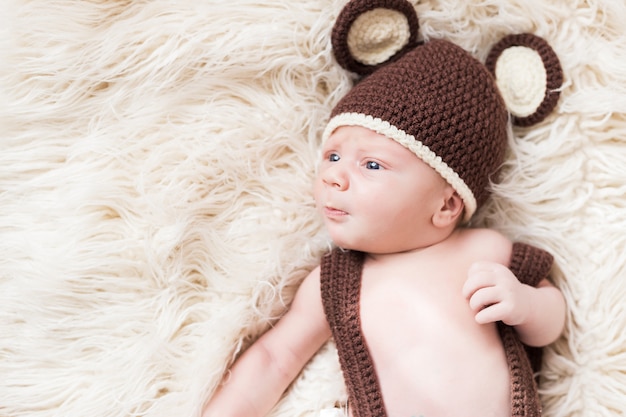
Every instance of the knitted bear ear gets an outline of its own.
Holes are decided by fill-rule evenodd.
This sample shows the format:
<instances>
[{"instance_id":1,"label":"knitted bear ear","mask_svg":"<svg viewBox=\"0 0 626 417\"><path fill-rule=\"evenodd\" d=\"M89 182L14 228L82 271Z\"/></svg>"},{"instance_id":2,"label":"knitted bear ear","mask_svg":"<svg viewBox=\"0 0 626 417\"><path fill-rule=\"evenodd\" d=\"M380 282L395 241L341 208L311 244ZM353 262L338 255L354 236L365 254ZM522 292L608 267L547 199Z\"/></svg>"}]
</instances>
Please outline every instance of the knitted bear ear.
<instances>
[{"instance_id":1,"label":"knitted bear ear","mask_svg":"<svg viewBox=\"0 0 626 417\"><path fill-rule=\"evenodd\" d=\"M545 40L532 34L519 34L506 36L491 49L485 64L496 80L497 85L503 97L508 110L511 114L513 124L520 126L530 126L540 122L554 109L558 101L563 80L563 74L559 60L555 52Z\"/></svg>"},{"instance_id":2,"label":"knitted bear ear","mask_svg":"<svg viewBox=\"0 0 626 417\"><path fill-rule=\"evenodd\" d=\"M338 62L344 69L362 75L367 75L383 65L396 60L418 44L418 33L419 25L417 15L412 5L407 0L351 0L343 9L337 19L332 32L332 44L334 53Z\"/></svg>"}]
</instances>

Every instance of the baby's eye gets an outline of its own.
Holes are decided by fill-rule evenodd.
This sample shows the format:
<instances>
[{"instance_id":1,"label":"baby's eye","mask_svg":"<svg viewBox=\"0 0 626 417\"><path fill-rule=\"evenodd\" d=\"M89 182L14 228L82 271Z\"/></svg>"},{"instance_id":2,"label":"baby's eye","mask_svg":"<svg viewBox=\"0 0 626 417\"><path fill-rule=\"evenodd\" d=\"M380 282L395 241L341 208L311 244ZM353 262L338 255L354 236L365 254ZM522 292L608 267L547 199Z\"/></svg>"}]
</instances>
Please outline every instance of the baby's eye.
<instances>
[{"instance_id":1,"label":"baby's eye","mask_svg":"<svg viewBox=\"0 0 626 417\"><path fill-rule=\"evenodd\" d=\"M367 169L376 170L382 169L382 168L379 163L378 163L374 161L368 161L366 164Z\"/></svg>"},{"instance_id":2,"label":"baby's eye","mask_svg":"<svg viewBox=\"0 0 626 417\"><path fill-rule=\"evenodd\" d=\"M328 157L328 160L332 162L336 162L340 160L340 156L339 155L335 153L331 153Z\"/></svg>"}]
</instances>

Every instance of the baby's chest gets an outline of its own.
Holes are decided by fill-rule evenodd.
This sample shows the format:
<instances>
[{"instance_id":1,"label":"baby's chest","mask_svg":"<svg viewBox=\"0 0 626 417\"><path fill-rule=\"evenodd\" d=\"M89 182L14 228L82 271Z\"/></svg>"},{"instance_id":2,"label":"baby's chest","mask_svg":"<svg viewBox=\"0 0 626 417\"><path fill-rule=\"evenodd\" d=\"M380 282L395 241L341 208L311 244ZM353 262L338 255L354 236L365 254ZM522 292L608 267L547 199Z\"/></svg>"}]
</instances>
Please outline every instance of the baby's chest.
<instances>
[{"instance_id":1,"label":"baby's chest","mask_svg":"<svg viewBox=\"0 0 626 417\"><path fill-rule=\"evenodd\" d=\"M361 325L366 338L404 346L413 346L425 343L454 343L458 339L468 338L477 331L474 314L469 306L468 301L461 292L466 278L465 273L455 268L442 268L427 275L411 274L397 274L384 277L374 277L364 274L361 289L360 308Z\"/></svg>"},{"instance_id":2,"label":"baby's chest","mask_svg":"<svg viewBox=\"0 0 626 417\"><path fill-rule=\"evenodd\" d=\"M442 415L442 408L447 410L447 415L466 415L467 410L478 409L485 404L497 403L508 397L508 370L501 341L494 323L482 325L475 322L475 316L462 292L470 263L462 264L457 261L445 265L383 270L363 270L359 308L362 332L370 352L387 406L393 415L411 415L416 409L427 415ZM472 398L466 402L450 403L449 398ZM482 403L476 403L474 398L483 398ZM485 415L478 412L470 412L469 415Z\"/></svg>"},{"instance_id":3,"label":"baby's chest","mask_svg":"<svg viewBox=\"0 0 626 417\"><path fill-rule=\"evenodd\" d=\"M462 294L462 284L430 285L426 286L408 285L392 280L385 286L365 286L362 291L360 307L361 327L384 391L392 393L410 387L409 391L423 393L426 398L434 398L450 386L450 381L456 380L461 375L467 375L468 380L485 369L497 371L499 380L506 381L506 364L503 357L502 345L495 324L479 325L474 318L474 314Z\"/></svg>"}]
</instances>

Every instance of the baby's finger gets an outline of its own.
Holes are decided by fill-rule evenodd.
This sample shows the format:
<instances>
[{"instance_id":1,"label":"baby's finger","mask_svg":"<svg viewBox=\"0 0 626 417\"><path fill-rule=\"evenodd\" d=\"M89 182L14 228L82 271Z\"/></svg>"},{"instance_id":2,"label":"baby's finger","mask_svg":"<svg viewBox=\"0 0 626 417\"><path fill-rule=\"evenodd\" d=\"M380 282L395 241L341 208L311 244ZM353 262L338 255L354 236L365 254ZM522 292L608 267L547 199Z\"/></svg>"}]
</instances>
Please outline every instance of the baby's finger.
<instances>
[{"instance_id":1,"label":"baby's finger","mask_svg":"<svg viewBox=\"0 0 626 417\"><path fill-rule=\"evenodd\" d=\"M467 278L463 286L462 291L463 296L468 299L477 291L482 288L494 286L493 272L491 270L477 267L469 270Z\"/></svg>"},{"instance_id":2,"label":"baby's finger","mask_svg":"<svg viewBox=\"0 0 626 417\"><path fill-rule=\"evenodd\" d=\"M485 324L500 321L505 316L505 312L506 308L502 303L496 303L484 308L475 314L475 318L476 322L480 324Z\"/></svg>"},{"instance_id":3,"label":"baby's finger","mask_svg":"<svg viewBox=\"0 0 626 417\"><path fill-rule=\"evenodd\" d=\"M480 311L501 301L497 289L494 287L488 287L486 288L482 288L476 291L469 299L469 305L472 310L476 312Z\"/></svg>"}]
</instances>

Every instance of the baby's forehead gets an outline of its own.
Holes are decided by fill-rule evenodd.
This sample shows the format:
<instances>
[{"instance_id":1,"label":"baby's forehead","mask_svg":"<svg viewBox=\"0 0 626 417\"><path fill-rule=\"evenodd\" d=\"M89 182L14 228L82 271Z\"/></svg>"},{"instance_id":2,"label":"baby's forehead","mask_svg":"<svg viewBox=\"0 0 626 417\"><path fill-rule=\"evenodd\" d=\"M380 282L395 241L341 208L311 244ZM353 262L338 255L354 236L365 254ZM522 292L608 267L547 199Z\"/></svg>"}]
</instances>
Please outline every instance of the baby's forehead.
<instances>
[{"instance_id":1,"label":"baby's forehead","mask_svg":"<svg viewBox=\"0 0 626 417\"><path fill-rule=\"evenodd\" d=\"M412 151L402 144L392 138L368 128L356 125L348 125L344 126L340 126L331 133L324 143L324 149L353 146L373 151L385 151L413 157L418 161L422 161Z\"/></svg>"},{"instance_id":2,"label":"baby's forehead","mask_svg":"<svg viewBox=\"0 0 626 417\"><path fill-rule=\"evenodd\" d=\"M394 143L395 141L387 136L369 128L356 125L343 125L336 128L325 141L324 145L329 143L335 145L345 143L360 143L369 144L372 146L377 146L384 147Z\"/></svg>"}]
</instances>

